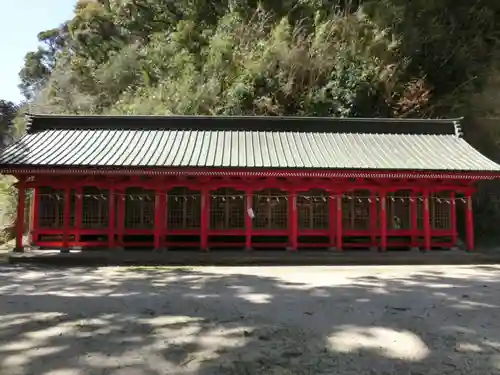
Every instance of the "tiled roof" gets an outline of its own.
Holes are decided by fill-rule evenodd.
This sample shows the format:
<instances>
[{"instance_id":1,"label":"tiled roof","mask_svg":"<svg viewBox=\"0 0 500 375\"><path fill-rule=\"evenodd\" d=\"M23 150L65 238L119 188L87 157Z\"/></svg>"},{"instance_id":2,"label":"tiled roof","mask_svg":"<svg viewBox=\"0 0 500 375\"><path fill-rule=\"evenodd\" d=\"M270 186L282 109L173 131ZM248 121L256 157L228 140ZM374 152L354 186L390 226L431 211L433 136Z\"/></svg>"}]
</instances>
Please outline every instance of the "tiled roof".
<instances>
[{"instance_id":1,"label":"tiled roof","mask_svg":"<svg viewBox=\"0 0 500 375\"><path fill-rule=\"evenodd\" d=\"M114 117L98 116L32 116L27 133L19 140L0 153L0 169L27 167L181 167L302 169L331 170L335 169L364 170L396 170L472 172L500 172L500 166L481 154L461 138L459 122L455 120L415 120L249 117L177 117L131 116Z\"/></svg>"}]
</instances>

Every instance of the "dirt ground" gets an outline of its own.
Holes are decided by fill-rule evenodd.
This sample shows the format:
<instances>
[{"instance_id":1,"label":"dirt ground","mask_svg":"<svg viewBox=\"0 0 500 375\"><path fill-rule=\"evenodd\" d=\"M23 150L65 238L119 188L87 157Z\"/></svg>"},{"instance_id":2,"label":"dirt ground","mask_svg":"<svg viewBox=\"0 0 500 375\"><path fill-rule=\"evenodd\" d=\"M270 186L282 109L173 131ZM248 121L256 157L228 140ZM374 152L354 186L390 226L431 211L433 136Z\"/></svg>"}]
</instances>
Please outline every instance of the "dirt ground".
<instances>
[{"instance_id":1,"label":"dirt ground","mask_svg":"<svg viewBox=\"0 0 500 375\"><path fill-rule=\"evenodd\" d=\"M135 375L182 374L220 375L231 374L319 374L398 374L500 374L500 266L436 267L271 267L240 268L216 267L194 269L128 268L70 269L17 267L5 265L0 267L0 375L68 375L93 374Z\"/></svg>"}]
</instances>

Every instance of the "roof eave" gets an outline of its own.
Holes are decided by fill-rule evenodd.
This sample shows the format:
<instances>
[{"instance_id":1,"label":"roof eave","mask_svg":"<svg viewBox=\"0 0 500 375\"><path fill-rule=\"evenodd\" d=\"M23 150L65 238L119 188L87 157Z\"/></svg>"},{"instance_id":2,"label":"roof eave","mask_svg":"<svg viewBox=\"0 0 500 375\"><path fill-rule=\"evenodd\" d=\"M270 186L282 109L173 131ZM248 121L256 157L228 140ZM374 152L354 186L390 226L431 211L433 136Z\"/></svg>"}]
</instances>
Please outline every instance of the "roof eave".
<instances>
[{"instance_id":1,"label":"roof eave","mask_svg":"<svg viewBox=\"0 0 500 375\"><path fill-rule=\"evenodd\" d=\"M109 175L136 175L159 176L228 176L251 177L280 177L345 178L387 178L442 179L483 180L490 180L500 178L500 170L462 170L458 171L444 170L398 170L382 169L378 170L372 169L307 169L303 168L285 169L257 168L204 168L184 167L172 168L150 167L108 167L86 166L5 166L0 168L0 173L15 175L41 175L46 174L50 175L59 174L90 175L100 174Z\"/></svg>"}]
</instances>

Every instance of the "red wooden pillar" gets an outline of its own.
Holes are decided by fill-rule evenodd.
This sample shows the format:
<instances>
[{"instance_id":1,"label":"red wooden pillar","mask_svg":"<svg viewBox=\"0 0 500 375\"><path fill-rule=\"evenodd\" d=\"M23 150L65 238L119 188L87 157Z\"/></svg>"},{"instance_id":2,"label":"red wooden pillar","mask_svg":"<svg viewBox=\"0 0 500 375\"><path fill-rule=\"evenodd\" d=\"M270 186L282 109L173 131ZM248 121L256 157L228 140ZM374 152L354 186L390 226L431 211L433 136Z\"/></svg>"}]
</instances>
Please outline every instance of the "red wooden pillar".
<instances>
[{"instance_id":1,"label":"red wooden pillar","mask_svg":"<svg viewBox=\"0 0 500 375\"><path fill-rule=\"evenodd\" d=\"M64 191L63 214L63 236L62 247L61 252L69 252L69 237L71 206L71 188L65 188Z\"/></svg>"},{"instance_id":2,"label":"red wooden pillar","mask_svg":"<svg viewBox=\"0 0 500 375\"><path fill-rule=\"evenodd\" d=\"M167 224L167 193L168 189L164 189L162 193L161 202L161 221L160 236L161 234L160 248L167 250L166 246Z\"/></svg>"},{"instance_id":3,"label":"red wooden pillar","mask_svg":"<svg viewBox=\"0 0 500 375\"><path fill-rule=\"evenodd\" d=\"M24 228L25 199L25 194L26 184L25 179L23 176L16 185L18 192L17 212L16 219L16 223L15 227L16 233L15 247L14 252L23 252L24 250L23 242Z\"/></svg>"},{"instance_id":4,"label":"red wooden pillar","mask_svg":"<svg viewBox=\"0 0 500 375\"><path fill-rule=\"evenodd\" d=\"M466 202L465 214L466 226L466 247L467 251L472 251L474 248L474 242L473 219L473 215L472 200L471 193L467 193L465 196Z\"/></svg>"},{"instance_id":5,"label":"red wooden pillar","mask_svg":"<svg viewBox=\"0 0 500 375\"><path fill-rule=\"evenodd\" d=\"M209 215L210 206L209 195L209 190L204 187L201 191L201 206L200 229L200 247L202 251L208 251L208 237Z\"/></svg>"},{"instance_id":6,"label":"red wooden pillar","mask_svg":"<svg viewBox=\"0 0 500 375\"><path fill-rule=\"evenodd\" d=\"M252 238L253 218L253 214L254 216L253 209L252 198L253 198L252 194L252 190L246 190L245 203L246 201L245 208L245 250L249 251L252 250Z\"/></svg>"},{"instance_id":7,"label":"red wooden pillar","mask_svg":"<svg viewBox=\"0 0 500 375\"><path fill-rule=\"evenodd\" d=\"M377 196L376 192L372 191L370 194L369 210L370 230L370 239L372 249L377 247Z\"/></svg>"},{"instance_id":8,"label":"red wooden pillar","mask_svg":"<svg viewBox=\"0 0 500 375\"><path fill-rule=\"evenodd\" d=\"M457 243L458 235L457 231L456 204L455 199L456 197L455 192L451 192L450 195L450 226L452 242L452 246L455 246Z\"/></svg>"},{"instance_id":9,"label":"red wooden pillar","mask_svg":"<svg viewBox=\"0 0 500 375\"><path fill-rule=\"evenodd\" d=\"M115 213L116 207L116 199L115 190L112 186L108 190L108 249L115 249L115 233L116 211Z\"/></svg>"},{"instance_id":10,"label":"red wooden pillar","mask_svg":"<svg viewBox=\"0 0 500 375\"><path fill-rule=\"evenodd\" d=\"M157 190L155 193L155 203L154 226L154 246L155 250L161 249L164 242L163 237L165 233L165 204L166 200L165 191L161 190Z\"/></svg>"},{"instance_id":11,"label":"red wooden pillar","mask_svg":"<svg viewBox=\"0 0 500 375\"><path fill-rule=\"evenodd\" d=\"M75 190L75 198L76 196L75 207L74 223L75 231L75 242L80 242L80 233L82 224L83 202L83 196L82 198L83 188L78 186Z\"/></svg>"},{"instance_id":12,"label":"red wooden pillar","mask_svg":"<svg viewBox=\"0 0 500 375\"><path fill-rule=\"evenodd\" d=\"M38 215L39 195L39 191L37 187L34 187L32 191L31 217L30 218L30 244L32 244L38 240L37 230L38 228Z\"/></svg>"},{"instance_id":13,"label":"red wooden pillar","mask_svg":"<svg viewBox=\"0 0 500 375\"><path fill-rule=\"evenodd\" d=\"M429 195L429 191L425 190L424 189L423 196L424 203L423 206L423 217L424 239L424 251L430 251L431 247L431 231L430 212Z\"/></svg>"},{"instance_id":14,"label":"red wooden pillar","mask_svg":"<svg viewBox=\"0 0 500 375\"><path fill-rule=\"evenodd\" d=\"M411 242L411 247L413 248L417 248L418 246L418 221L417 202L418 196L417 198L418 193L415 189L411 191L410 202L410 220Z\"/></svg>"},{"instance_id":15,"label":"red wooden pillar","mask_svg":"<svg viewBox=\"0 0 500 375\"><path fill-rule=\"evenodd\" d=\"M116 236L117 234L116 246L119 248L123 248L124 244L123 240L125 219L125 191L121 189L119 191L117 188L116 192L117 198L116 203L117 201L116 214Z\"/></svg>"},{"instance_id":16,"label":"red wooden pillar","mask_svg":"<svg viewBox=\"0 0 500 375\"><path fill-rule=\"evenodd\" d=\"M336 201L332 195L332 192L329 192L330 196L328 202L329 222L328 226L329 234L329 250L335 250L336 246Z\"/></svg>"},{"instance_id":17,"label":"red wooden pillar","mask_svg":"<svg viewBox=\"0 0 500 375\"><path fill-rule=\"evenodd\" d=\"M386 199L387 201L386 192L381 190L380 195L380 220L379 218L380 224L380 250L382 251L386 251L387 249L387 204Z\"/></svg>"},{"instance_id":18,"label":"red wooden pillar","mask_svg":"<svg viewBox=\"0 0 500 375\"><path fill-rule=\"evenodd\" d=\"M297 202L297 196L296 191L290 190L288 197L288 214L289 236L289 244L288 251L297 251L298 245L298 225Z\"/></svg>"},{"instance_id":19,"label":"red wooden pillar","mask_svg":"<svg viewBox=\"0 0 500 375\"><path fill-rule=\"evenodd\" d=\"M342 194L337 194L336 197L336 221L335 219L336 225L336 247L337 251L342 251L343 244L342 237Z\"/></svg>"}]
</instances>

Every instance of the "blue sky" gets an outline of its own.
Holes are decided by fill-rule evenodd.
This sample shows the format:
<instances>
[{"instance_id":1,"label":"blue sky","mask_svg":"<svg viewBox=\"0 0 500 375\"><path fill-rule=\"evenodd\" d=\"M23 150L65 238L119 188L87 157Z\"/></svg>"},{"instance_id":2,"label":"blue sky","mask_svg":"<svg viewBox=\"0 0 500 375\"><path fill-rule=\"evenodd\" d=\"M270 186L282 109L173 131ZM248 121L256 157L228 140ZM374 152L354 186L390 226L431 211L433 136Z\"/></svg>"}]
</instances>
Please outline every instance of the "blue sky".
<instances>
[{"instance_id":1,"label":"blue sky","mask_svg":"<svg viewBox=\"0 0 500 375\"><path fill-rule=\"evenodd\" d=\"M0 34L3 40L0 55L0 99L9 100L18 103L22 98L17 86L19 83L18 72L22 68L25 54L29 51L36 49L38 44L37 35L40 31L56 27L67 19L71 18L76 0L0 0Z\"/></svg>"}]
</instances>

